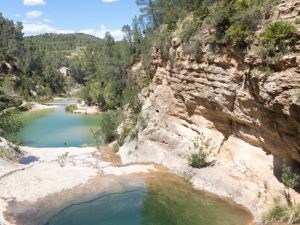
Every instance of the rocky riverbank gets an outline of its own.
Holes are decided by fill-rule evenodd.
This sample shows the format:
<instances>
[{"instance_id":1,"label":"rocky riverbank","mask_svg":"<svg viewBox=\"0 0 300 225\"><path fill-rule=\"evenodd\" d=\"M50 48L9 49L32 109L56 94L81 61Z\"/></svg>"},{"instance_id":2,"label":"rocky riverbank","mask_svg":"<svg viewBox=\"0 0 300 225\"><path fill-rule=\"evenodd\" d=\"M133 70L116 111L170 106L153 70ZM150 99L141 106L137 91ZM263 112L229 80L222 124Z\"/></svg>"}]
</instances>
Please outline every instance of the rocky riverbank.
<instances>
[{"instance_id":1,"label":"rocky riverbank","mask_svg":"<svg viewBox=\"0 0 300 225\"><path fill-rule=\"evenodd\" d=\"M94 148L58 148L54 149L23 147L21 149L26 156L35 156L39 160L27 165L11 162L5 162L1 160L0 167L0 223L9 224L14 224L14 218L10 215L5 217L5 212L10 204L16 204L19 202L24 202L31 204L52 194L61 192L64 190L71 190L79 185L84 184L95 178L100 174L104 176L124 176L134 174L146 173L157 169L154 165L131 165L119 167L114 166L109 162L102 160L102 154ZM62 165L59 158L68 152L68 155ZM12 213L17 216L20 212L17 210ZM103 179L108 181L109 179ZM106 183L105 186L110 183Z\"/></svg>"}]
</instances>

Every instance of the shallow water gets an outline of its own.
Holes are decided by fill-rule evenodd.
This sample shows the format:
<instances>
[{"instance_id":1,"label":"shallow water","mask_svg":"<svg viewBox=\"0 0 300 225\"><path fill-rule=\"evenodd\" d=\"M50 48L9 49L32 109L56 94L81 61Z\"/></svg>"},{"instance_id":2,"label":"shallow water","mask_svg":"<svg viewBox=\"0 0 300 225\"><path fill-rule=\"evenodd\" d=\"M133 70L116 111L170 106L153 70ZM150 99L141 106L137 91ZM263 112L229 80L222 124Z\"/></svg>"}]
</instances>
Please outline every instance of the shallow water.
<instances>
[{"instance_id":1,"label":"shallow water","mask_svg":"<svg viewBox=\"0 0 300 225\"><path fill-rule=\"evenodd\" d=\"M106 193L93 200L72 205L64 209L50 219L45 225L245 225L250 222L251 216L244 210L228 202L195 190L190 187L191 186L180 179L169 175L169 178L147 179L147 186L138 188L127 188L122 192L116 192Z\"/></svg>"},{"instance_id":2,"label":"shallow water","mask_svg":"<svg viewBox=\"0 0 300 225\"><path fill-rule=\"evenodd\" d=\"M22 145L33 147L79 147L84 144L95 146L95 142L92 135L91 129L95 130L99 129L99 120L98 116L74 114L65 112L63 107L53 109L49 110L44 110L32 112L25 113L22 115L22 119L24 122L24 127L17 136Z\"/></svg>"}]
</instances>

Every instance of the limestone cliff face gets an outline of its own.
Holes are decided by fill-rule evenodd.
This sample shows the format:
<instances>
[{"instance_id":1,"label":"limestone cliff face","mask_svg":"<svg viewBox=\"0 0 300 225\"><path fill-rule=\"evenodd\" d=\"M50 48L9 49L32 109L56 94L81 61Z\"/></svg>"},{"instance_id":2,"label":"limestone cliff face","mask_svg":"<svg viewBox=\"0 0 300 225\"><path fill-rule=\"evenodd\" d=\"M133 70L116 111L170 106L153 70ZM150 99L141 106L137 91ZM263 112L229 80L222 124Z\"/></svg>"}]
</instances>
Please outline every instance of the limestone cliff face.
<instances>
[{"instance_id":1,"label":"limestone cliff face","mask_svg":"<svg viewBox=\"0 0 300 225\"><path fill-rule=\"evenodd\" d=\"M184 45L180 39L179 31L173 33L171 46L169 50L169 59L164 58L158 49L154 49L151 67L152 82L148 89L142 90L141 97L143 104L142 114L147 121L147 127L140 131L137 139L127 141L120 149L120 154L123 162L154 162L161 163L177 173L185 175L189 168L187 158L192 152L192 141L201 132L212 139L215 149L213 156L217 162L216 166L199 170L192 170L190 177L193 184L198 188L207 190L226 197L230 197L251 209L258 221L261 214L267 206L272 204L272 197L281 194L283 186L275 176L277 162L284 158L290 160L300 162L300 40L297 44L296 50L268 63L274 72L268 74L258 71L257 66L266 64L256 54L259 43L255 41L243 56L236 57L231 54L229 49L222 49L219 54L211 51L208 44L208 31L203 31L201 35L202 46L196 54L185 54ZM300 14L300 1L282 1L263 23L257 36L269 22L278 19L294 21ZM270 182L268 196L264 200L256 194L263 192L263 184ZM295 193L296 199L300 196ZM300 26L296 25L299 32Z\"/></svg>"},{"instance_id":2,"label":"limestone cliff face","mask_svg":"<svg viewBox=\"0 0 300 225\"><path fill-rule=\"evenodd\" d=\"M267 152L283 158L293 159L300 162L300 51L284 55L281 59L272 61L271 66L275 71L267 75L255 68L264 63L256 55L258 43L254 43L243 57L236 58L227 53L229 49L224 49L218 54L212 52L206 43L200 50L201 58L184 54L183 45L178 37L179 35L174 34L171 47L169 53L172 60L163 60L159 50L153 50L152 72L153 80L147 93L144 93L145 102L144 107L144 112L150 120L155 119L159 125L169 120L175 120L179 124L192 130L199 131L205 121L205 127L213 128L221 133L226 140L232 134L252 145L260 147ZM268 20L281 19L293 20L300 12L300 1L287 1L279 5ZM157 141L164 145L169 145L168 138L158 135L158 137L148 134L150 139ZM207 34L203 33L202 41L206 39ZM300 42L296 48L300 50Z\"/></svg>"}]
</instances>

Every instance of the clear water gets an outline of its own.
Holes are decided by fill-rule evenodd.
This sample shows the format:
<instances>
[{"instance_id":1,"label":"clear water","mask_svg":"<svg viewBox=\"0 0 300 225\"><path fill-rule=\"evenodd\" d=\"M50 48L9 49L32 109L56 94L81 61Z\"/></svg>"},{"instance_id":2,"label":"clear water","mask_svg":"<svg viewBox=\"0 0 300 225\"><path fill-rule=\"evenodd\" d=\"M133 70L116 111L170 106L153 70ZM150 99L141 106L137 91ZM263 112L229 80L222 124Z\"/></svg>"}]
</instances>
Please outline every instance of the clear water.
<instances>
[{"instance_id":1,"label":"clear water","mask_svg":"<svg viewBox=\"0 0 300 225\"><path fill-rule=\"evenodd\" d=\"M207 195L196 191L187 184L183 182L176 182L164 179L152 182L146 187L137 189L130 189L123 192L104 194L94 200L72 205L61 211L49 220L45 225L247 225L251 220L251 216L240 208L222 200Z\"/></svg>"},{"instance_id":2,"label":"clear water","mask_svg":"<svg viewBox=\"0 0 300 225\"><path fill-rule=\"evenodd\" d=\"M92 135L91 129L95 130L99 129L99 120L98 116L84 115L74 114L65 112L63 106L58 108L49 110L43 110L34 112L24 113L22 116L25 125L18 135L18 138L22 145L26 146L35 147L79 147L85 144L94 146L95 142Z\"/></svg>"}]
</instances>

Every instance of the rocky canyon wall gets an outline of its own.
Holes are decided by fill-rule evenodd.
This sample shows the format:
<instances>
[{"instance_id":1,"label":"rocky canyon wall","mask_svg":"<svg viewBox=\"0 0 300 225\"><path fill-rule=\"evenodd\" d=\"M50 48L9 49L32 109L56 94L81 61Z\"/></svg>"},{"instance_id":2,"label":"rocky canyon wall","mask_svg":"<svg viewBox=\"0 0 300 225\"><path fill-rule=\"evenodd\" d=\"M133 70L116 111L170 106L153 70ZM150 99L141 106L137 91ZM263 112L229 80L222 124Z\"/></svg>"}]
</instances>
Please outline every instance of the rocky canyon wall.
<instances>
[{"instance_id":1,"label":"rocky canyon wall","mask_svg":"<svg viewBox=\"0 0 300 225\"><path fill-rule=\"evenodd\" d=\"M214 53L207 43L209 31L202 31L201 35L202 47L196 54L185 54L184 47L179 30L173 33L168 59L164 59L159 49L154 50L151 64L152 82L149 88L143 90L140 96L143 102L142 114L148 123L135 140L129 140L121 147L120 152L123 162L154 162L161 163L181 175L186 175L187 171L192 171L191 180L196 187L210 191L226 197L230 197L251 209L255 216L259 217L266 205L271 204L272 197L281 191L283 187L279 180L275 176L276 162L286 158L291 161L300 162L300 38L294 52L290 52L281 57L267 64L274 70L270 73L261 72L258 67L266 64L257 55L259 42L255 41L243 56L236 57L227 48L221 49L221 53ZM187 158L192 152L192 141L200 132L212 139L215 149L213 155L217 162L215 166L199 170L189 168ZM285 20L294 21L300 14L300 1L283 1L275 8L262 25L256 36L273 20ZM273 186L266 200L261 200L257 193L263 192L264 182L269 182L269 186ZM300 34L300 25L296 26Z\"/></svg>"}]
</instances>

